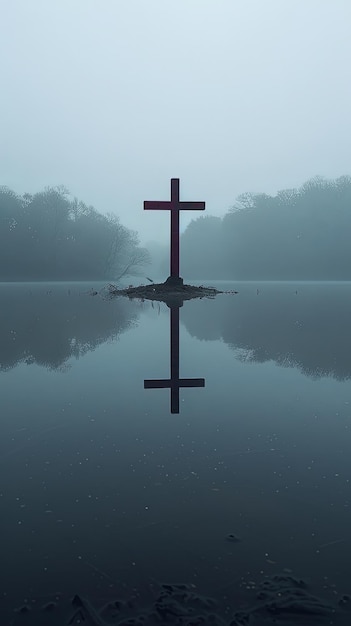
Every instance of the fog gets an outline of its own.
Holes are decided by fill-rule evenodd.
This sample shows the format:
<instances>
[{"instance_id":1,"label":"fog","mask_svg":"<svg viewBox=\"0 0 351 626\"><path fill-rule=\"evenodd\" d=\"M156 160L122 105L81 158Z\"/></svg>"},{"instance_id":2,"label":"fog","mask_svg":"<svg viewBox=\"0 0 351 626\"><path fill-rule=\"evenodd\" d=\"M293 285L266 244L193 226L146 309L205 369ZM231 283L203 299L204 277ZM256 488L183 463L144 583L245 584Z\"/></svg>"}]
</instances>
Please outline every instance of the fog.
<instances>
[{"instance_id":1,"label":"fog","mask_svg":"<svg viewBox=\"0 0 351 626\"><path fill-rule=\"evenodd\" d=\"M317 174L331 179L349 173L351 88L345 70L350 59L351 45L349 30L351 7L349 0L310 0L304 3L293 0L220 0L146 1L128 0L63 0L55 3L44 0L16 0L2 4L0 31L0 57L2 96L0 103L0 183L20 193L35 193L46 186L65 185L72 194L103 213L116 213L126 227L138 230L142 242L169 240L169 215L143 211L143 200L168 200L170 177L181 177L181 200L206 200L206 213L222 217L238 196L246 191L273 194L278 190L298 186ZM197 215L182 215L182 229Z\"/></svg>"}]
</instances>

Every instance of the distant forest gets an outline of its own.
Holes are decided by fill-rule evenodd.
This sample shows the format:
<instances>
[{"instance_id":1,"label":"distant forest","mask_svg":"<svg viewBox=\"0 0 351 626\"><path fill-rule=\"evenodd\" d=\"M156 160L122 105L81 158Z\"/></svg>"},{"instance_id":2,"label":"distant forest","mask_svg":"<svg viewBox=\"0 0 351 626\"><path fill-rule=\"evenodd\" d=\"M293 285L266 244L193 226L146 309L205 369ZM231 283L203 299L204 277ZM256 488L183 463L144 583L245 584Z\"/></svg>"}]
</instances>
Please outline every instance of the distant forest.
<instances>
[{"instance_id":1,"label":"distant forest","mask_svg":"<svg viewBox=\"0 0 351 626\"><path fill-rule=\"evenodd\" d=\"M332 181L317 177L308 181L298 189L285 189L272 196L262 193L247 193L240 195L224 217L202 216L192 221L181 237L181 274L185 279L272 280L351 280L351 176L344 176ZM71 280L109 280L117 282L123 276L143 274L143 268L150 263L150 253L139 245L138 235L121 224L119 219L115 214L102 215L93 207L72 198L64 187L47 188L39 193L18 195L7 187L0 187L0 281ZM165 278L169 272L169 247L154 244L152 272Z\"/></svg>"},{"instance_id":2,"label":"distant forest","mask_svg":"<svg viewBox=\"0 0 351 626\"><path fill-rule=\"evenodd\" d=\"M181 237L181 272L184 277L203 279L265 280L351 280L351 177L344 176L332 181L317 177L310 180L298 189L288 189L280 191L274 196L258 193L246 193L238 197L234 205L223 218L208 216L201 217L191 222Z\"/></svg>"},{"instance_id":3,"label":"distant forest","mask_svg":"<svg viewBox=\"0 0 351 626\"><path fill-rule=\"evenodd\" d=\"M140 247L137 234L123 226L116 215L102 215L92 207L76 199L71 199L67 190L63 187L49 188L33 195L28 194L18 195L7 187L0 187L0 281L61 280L117 280L123 276L138 274L142 267L150 261L150 256L147 250Z\"/></svg>"}]
</instances>

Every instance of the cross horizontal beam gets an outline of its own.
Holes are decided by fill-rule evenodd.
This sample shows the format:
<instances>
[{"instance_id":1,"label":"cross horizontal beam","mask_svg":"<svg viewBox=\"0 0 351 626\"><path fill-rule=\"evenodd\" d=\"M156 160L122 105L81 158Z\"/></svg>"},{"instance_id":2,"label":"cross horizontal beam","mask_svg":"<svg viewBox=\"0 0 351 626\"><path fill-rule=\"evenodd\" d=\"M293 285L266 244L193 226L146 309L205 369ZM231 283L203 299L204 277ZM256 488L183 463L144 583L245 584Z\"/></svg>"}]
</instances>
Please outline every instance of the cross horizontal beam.
<instances>
[{"instance_id":1,"label":"cross horizontal beam","mask_svg":"<svg viewBox=\"0 0 351 626\"><path fill-rule=\"evenodd\" d=\"M179 414L179 392L181 387L187 387L185 388L196 387L205 387L205 378L190 378L188 379L179 379L175 380L169 379L164 379L144 380L144 389L170 388L171 392L171 414Z\"/></svg>"},{"instance_id":2,"label":"cross horizontal beam","mask_svg":"<svg viewBox=\"0 0 351 626\"><path fill-rule=\"evenodd\" d=\"M205 378L191 378L183 379L181 378L176 381L172 381L171 379L160 379L144 380L144 389L159 388L171 388L177 390L182 387L205 387Z\"/></svg>"},{"instance_id":3,"label":"cross horizontal beam","mask_svg":"<svg viewBox=\"0 0 351 626\"><path fill-rule=\"evenodd\" d=\"M144 201L144 210L174 210L175 206L172 201ZM200 202L182 201L177 203L178 210L205 210L205 202Z\"/></svg>"}]
</instances>

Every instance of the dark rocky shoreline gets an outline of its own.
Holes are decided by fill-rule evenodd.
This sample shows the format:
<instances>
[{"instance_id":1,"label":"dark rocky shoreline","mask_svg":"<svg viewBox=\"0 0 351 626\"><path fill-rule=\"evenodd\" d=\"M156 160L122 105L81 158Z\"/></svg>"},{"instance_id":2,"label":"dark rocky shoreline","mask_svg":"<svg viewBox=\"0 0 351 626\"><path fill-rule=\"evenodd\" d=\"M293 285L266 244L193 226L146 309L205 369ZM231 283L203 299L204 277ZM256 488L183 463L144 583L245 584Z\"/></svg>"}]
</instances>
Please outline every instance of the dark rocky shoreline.
<instances>
[{"instance_id":1,"label":"dark rocky shoreline","mask_svg":"<svg viewBox=\"0 0 351 626\"><path fill-rule=\"evenodd\" d=\"M166 624L177 626L309 626L320 626L324 625L347 626L350 622L351 597L347 595L329 593L326 599L314 594L304 580L288 575L272 575L256 583L242 581L245 591L245 597L241 594L241 601L234 589L226 594L221 600L202 595L193 584L180 583L176 584L153 583L149 590L154 599L145 606L136 590L133 596L125 600L113 598L102 606L96 609L96 604L80 595L75 595L72 600L50 601L45 604L29 601L15 612L11 626L65 626L85 623L90 626L154 626Z\"/></svg>"}]
</instances>

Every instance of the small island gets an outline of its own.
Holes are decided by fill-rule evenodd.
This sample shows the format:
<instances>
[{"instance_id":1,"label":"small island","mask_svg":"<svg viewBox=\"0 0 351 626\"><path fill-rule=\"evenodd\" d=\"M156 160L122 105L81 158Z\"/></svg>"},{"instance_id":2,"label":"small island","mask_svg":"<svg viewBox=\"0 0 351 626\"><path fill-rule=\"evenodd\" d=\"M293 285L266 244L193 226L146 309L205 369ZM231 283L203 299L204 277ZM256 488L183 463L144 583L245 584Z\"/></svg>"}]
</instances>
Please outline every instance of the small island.
<instances>
[{"instance_id":1,"label":"small island","mask_svg":"<svg viewBox=\"0 0 351 626\"><path fill-rule=\"evenodd\" d=\"M196 286L184 284L181 278L174 280L171 276L163 283L153 283L149 285L142 285L135 287L131 286L121 289L110 283L108 287L111 296L125 296L131 299L152 300L160 301L164 302L168 305L176 305L180 306L184 300L188 300L196 298L213 298L217 295L227 293L236 294L236 291L221 291L211 287L200 286Z\"/></svg>"}]
</instances>

